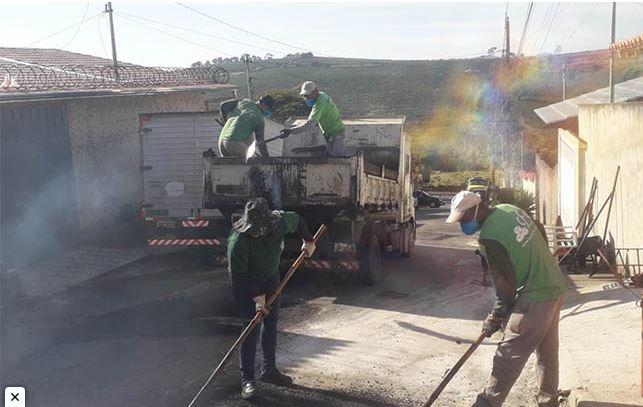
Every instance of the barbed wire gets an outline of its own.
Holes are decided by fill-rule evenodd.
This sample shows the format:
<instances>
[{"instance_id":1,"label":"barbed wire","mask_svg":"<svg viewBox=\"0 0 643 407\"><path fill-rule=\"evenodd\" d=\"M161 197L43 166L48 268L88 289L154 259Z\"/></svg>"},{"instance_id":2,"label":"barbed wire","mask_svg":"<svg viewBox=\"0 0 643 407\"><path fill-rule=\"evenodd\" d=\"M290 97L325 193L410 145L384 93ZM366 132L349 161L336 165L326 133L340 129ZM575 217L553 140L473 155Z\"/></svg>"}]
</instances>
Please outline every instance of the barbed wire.
<instances>
[{"instance_id":1,"label":"barbed wire","mask_svg":"<svg viewBox=\"0 0 643 407\"><path fill-rule=\"evenodd\" d=\"M51 66L28 64L0 64L0 92L25 92L59 90L103 89L121 88L166 87L223 84L229 83L230 73L222 67L173 68L146 67L131 65L121 65L116 69L112 66L91 66L73 65Z\"/></svg>"}]
</instances>

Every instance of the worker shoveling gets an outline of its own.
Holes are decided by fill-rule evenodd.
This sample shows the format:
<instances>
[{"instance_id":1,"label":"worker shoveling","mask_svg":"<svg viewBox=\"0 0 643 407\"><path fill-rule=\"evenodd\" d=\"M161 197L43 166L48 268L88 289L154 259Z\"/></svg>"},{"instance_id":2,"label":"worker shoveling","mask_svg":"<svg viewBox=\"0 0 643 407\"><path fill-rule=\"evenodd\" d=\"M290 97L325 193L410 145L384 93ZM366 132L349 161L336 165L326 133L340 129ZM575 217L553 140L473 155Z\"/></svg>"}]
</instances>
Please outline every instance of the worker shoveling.
<instances>
[{"instance_id":1,"label":"worker shoveling","mask_svg":"<svg viewBox=\"0 0 643 407\"><path fill-rule=\"evenodd\" d=\"M489 337L504 326L504 335L495 352L492 371L485 387L474 403L474 407L501 406L521 372L531 353L536 352L537 363L538 397L538 407L558 406L558 323L566 285L564 277L534 221L522 210L512 205L503 204L490 208L477 194L470 191L461 191L453 198L447 223L459 222L463 233L470 236L480 230L479 245L487 261L496 292L496 299L491 312L483 323L482 333L474 343L443 380L425 405L431 406L444 388L485 337Z\"/></svg>"},{"instance_id":2,"label":"worker shoveling","mask_svg":"<svg viewBox=\"0 0 643 407\"><path fill-rule=\"evenodd\" d=\"M293 212L273 211L269 210L267 201L262 198L254 198L247 202L242 218L235 223L228 244L228 266L231 276L233 294L242 318L250 321L187 407L192 407L209 384L223 369L236 349L241 346L240 353L240 364L242 380L241 397L248 400L256 395L256 387L254 367L257 337L255 328L262 323L261 342L263 354L263 372L260 381L286 386L292 384L292 379L278 370L276 364L276 335L281 293L292 276L305 259L314 253L316 244L325 232L327 226L321 225L314 236L310 236L306 225L299 215ZM303 240L301 252L281 281L279 275L278 267L283 248L284 236L297 233Z\"/></svg>"}]
</instances>

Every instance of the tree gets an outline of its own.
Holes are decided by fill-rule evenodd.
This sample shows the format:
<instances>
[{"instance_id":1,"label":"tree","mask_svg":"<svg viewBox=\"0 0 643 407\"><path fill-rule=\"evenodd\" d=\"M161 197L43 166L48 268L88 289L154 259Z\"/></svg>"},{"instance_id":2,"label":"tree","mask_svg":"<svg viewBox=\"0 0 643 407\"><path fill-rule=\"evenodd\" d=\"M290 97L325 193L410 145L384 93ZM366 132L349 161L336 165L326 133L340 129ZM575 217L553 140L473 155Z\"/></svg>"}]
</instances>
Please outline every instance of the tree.
<instances>
[{"instance_id":1,"label":"tree","mask_svg":"<svg viewBox=\"0 0 643 407\"><path fill-rule=\"evenodd\" d=\"M270 60L274 58L274 55L272 53L268 53L264 56L264 60Z\"/></svg>"}]
</instances>

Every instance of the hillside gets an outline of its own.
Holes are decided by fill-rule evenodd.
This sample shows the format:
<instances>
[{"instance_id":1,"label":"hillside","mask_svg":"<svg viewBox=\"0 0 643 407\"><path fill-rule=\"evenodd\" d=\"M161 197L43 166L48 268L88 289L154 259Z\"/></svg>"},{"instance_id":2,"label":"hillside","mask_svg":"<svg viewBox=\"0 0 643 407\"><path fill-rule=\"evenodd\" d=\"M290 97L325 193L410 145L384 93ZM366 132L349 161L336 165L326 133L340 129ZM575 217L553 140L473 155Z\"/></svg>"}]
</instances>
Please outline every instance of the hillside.
<instances>
[{"instance_id":1,"label":"hillside","mask_svg":"<svg viewBox=\"0 0 643 407\"><path fill-rule=\"evenodd\" d=\"M489 127L480 124L495 121L489 113L488 103L498 91L506 91L513 100L513 111L525 131L526 149L539 151L551 164L556 160L556 140L553 129L545 128L532 110L562 99L562 65L566 59L566 79L567 99L608 85L609 53L605 50L575 53L524 58L514 63L513 71L509 76L498 72L502 62L499 58L482 57L471 59L416 61L370 60L302 56L285 59L256 60L250 64L255 96L277 89L297 90L303 81L312 80L332 96L344 116L393 115L406 115L408 124L407 129L414 134L414 148L421 157L442 155L446 147L452 152L460 145L469 143L473 129L489 133ZM615 61L616 83L643 75L643 57L636 61ZM246 88L244 64L235 62L222 65L231 72L231 83L239 86L243 95ZM490 134L486 140L478 141L477 149L488 146Z\"/></svg>"}]
</instances>

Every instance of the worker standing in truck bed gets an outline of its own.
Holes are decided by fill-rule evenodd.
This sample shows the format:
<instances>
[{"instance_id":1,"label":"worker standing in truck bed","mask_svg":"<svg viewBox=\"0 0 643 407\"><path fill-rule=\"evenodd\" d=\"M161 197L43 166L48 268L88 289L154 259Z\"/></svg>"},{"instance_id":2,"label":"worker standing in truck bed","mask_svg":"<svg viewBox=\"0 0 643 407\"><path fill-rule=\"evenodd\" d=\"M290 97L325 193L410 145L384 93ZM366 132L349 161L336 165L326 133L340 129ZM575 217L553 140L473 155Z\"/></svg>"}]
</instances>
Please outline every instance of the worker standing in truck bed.
<instances>
[{"instance_id":1,"label":"worker standing in truck bed","mask_svg":"<svg viewBox=\"0 0 643 407\"><path fill-rule=\"evenodd\" d=\"M338 157L346 156L345 139L345 128L340 116L340 112L335 104L328 94L319 91L316 84L310 80L302 84L300 95L304 97L307 105L312 109L306 123L289 129L282 130L283 135L302 133L309 126L318 124L327 143L327 152L329 156Z\"/></svg>"},{"instance_id":2,"label":"worker standing in truck bed","mask_svg":"<svg viewBox=\"0 0 643 407\"><path fill-rule=\"evenodd\" d=\"M237 102L236 106L227 118L220 135L218 145L221 157L236 157L245 158L249 147L255 139L260 152L263 157L268 157L268 152L265 142L263 144L265 124L264 117L270 117L274 108L275 102L271 95L266 95L255 102L249 99L243 99Z\"/></svg>"}]
</instances>

